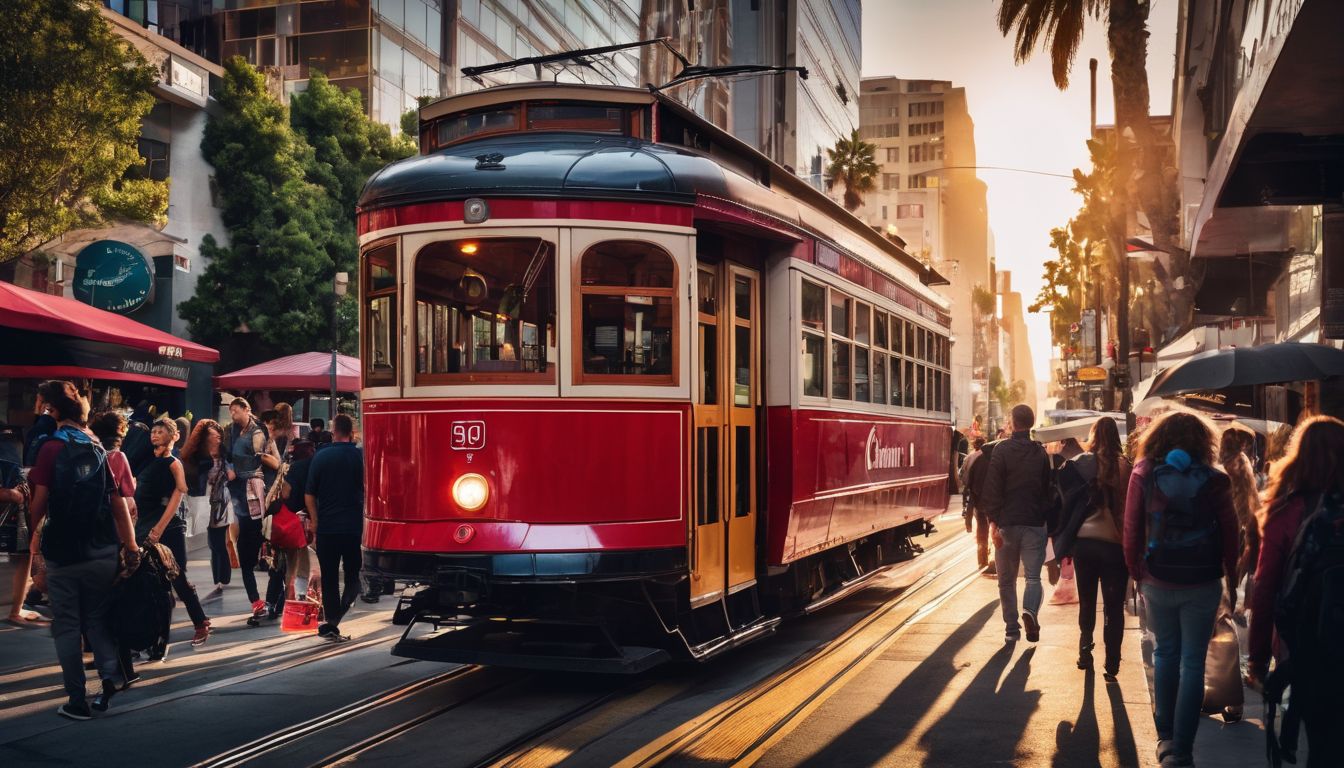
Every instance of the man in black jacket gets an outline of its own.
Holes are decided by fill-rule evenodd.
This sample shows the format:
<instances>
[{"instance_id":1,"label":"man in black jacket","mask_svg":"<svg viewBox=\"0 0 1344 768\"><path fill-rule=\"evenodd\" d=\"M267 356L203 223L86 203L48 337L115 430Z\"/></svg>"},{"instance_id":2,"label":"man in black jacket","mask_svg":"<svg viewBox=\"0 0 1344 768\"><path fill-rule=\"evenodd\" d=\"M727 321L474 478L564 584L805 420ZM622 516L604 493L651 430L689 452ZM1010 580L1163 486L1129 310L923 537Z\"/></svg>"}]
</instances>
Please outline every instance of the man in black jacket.
<instances>
[{"instance_id":1,"label":"man in black jacket","mask_svg":"<svg viewBox=\"0 0 1344 768\"><path fill-rule=\"evenodd\" d=\"M993 527L993 536L1002 612L1006 627L1006 641L1013 642L1020 639L1021 626L1025 626L1027 640L1034 642L1039 639L1038 612L1044 595L1040 577L1045 557L1046 518L1049 501L1050 461L1044 447L1029 438L1035 415L1030 407L1020 403L1011 410L1012 437L997 444L990 458L983 496L980 501ZM1026 581L1022 602L1021 625L1019 621L1016 585L1019 562L1022 566Z\"/></svg>"}]
</instances>

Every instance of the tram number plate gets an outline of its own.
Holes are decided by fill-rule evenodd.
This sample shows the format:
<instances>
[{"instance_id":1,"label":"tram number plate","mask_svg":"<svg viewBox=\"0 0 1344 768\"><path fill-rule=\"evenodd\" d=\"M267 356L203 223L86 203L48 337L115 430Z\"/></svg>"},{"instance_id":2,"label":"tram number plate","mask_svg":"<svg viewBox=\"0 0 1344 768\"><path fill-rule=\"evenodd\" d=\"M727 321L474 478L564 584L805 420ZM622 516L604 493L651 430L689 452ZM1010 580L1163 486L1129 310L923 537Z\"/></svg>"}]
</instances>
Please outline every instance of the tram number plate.
<instances>
[{"instance_id":1,"label":"tram number plate","mask_svg":"<svg viewBox=\"0 0 1344 768\"><path fill-rule=\"evenodd\" d=\"M450 445L453 450L473 451L483 449L485 445L485 421L474 420L476 421L455 421L451 423L450 434Z\"/></svg>"}]
</instances>

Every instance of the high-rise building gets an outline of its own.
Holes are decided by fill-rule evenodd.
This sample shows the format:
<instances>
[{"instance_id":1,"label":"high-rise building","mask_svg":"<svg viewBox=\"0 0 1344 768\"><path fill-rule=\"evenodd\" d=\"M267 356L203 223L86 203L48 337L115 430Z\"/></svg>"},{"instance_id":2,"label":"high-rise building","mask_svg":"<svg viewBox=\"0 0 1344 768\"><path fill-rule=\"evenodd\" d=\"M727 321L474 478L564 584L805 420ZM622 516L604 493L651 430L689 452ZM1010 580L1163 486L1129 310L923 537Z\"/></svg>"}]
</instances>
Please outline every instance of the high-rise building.
<instances>
[{"instance_id":1,"label":"high-rise building","mask_svg":"<svg viewBox=\"0 0 1344 768\"><path fill-rule=\"evenodd\" d=\"M667 38L669 46L697 66L761 65L806 68L807 80L793 73L696 79L668 88L668 93L821 189L828 147L858 127L861 0L348 0L178 0L104 0L110 8L216 62L236 55L281 77L287 94L304 88L311 72L318 69L342 87L359 89L372 117L397 129L402 114L417 107L419 101L488 86L540 78L638 87L668 85L684 68L674 51L657 44L589 57L583 63L557 63L500 70L469 79L461 70L556 53Z\"/></svg>"},{"instance_id":2,"label":"high-rise building","mask_svg":"<svg viewBox=\"0 0 1344 768\"><path fill-rule=\"evenodd\" d=\"M862 79L860 95L860 137L877 147L876 160L881 169L876 190L866 195L864 206L857 212L870 226L901 238L910 252L929 263L951 282L940 290L958 306L970 309L953 315L953 393L954 415L960 425L970 424L973 412L984 416L984 396L977 402L975 391L987 392L990 364L986 343L975 344L977 334L983 335L992 312L982 314L976 310L976 288L992 297L996 289L991 277L986 185L975 176L974 125L967 106L965 90L947 81L874 77Z\"/></svg>"}]
</instances>

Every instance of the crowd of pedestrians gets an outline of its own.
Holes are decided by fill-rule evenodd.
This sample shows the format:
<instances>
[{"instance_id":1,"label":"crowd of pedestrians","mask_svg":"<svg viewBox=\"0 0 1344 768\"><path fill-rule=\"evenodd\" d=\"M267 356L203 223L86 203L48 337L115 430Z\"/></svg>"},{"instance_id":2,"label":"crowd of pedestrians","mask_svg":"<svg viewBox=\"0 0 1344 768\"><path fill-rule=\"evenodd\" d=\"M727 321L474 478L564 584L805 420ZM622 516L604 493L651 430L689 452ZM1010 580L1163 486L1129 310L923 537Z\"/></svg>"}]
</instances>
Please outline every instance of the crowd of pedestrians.
<instances>
[{"instance_id":1,"label":"crowd of pedestrians","mask_svg":"<svg viewBox=\"0 0 1344 768\"><path fill-rule=\"evenodd\" d=\"M82 721L107 708L113 696L138 680L134 663L166 660L174 605L180 601L193 625L192 648L207 644L214 629L206 608L219 603L238 570L250 604L245 623L253 627L281 616L287 601L298 599L321 610L320 638L336 641L347 639L337 628L360 590L363 483L363 460L350 416L336 415L329 433L323 420L313 420L308 436L300 438L288 403L255 417L245 398L231 401L227 426L210 419L153 419L143 403L129 418L117 411L90 414L88 400L71 381L49 381L39 387L37 419L26 435L0 432L0 512L21 518L22 547L16 546L11 623L45 624L46 618L26 605L49 605L51 630L68 700L58 710L63 717ZM199 508L209 548L212 589L199 595L186 574L188 522ZM86 690L85 669L95 670L101 688L91 700ZM257 570L270 571L264 599L257 582Z\"/></svg>"},{"instance_id":2,"label":"crowd of pedestrians","mask_svg":"<svg viewBox=\"0 0 1344 768\"><path fill-rule=\"evenodd\" d=\"M1132 456L1126 456L1115 420L1097 419L1086 445L1052 455L1029 435L1035 414L1021 404L1011 412L1012 434L978 447L961 468L967 492L967 529L981 515L989 525L1007 642L1040 639L1041 570L1051 548L1053 560L1071 562L1078 576L1078 669L1092 670L1098 589L1101 595L1105 678L1113 683L1120 668L1125 601L1130 582L1136 584L1153 642L1153 692L1158 761L1165 767L1194 765L1194 742L1207 691L1227 682L1206 678L1206 660L1218 615L1249 618L1249 649L1244 684L1262 690L1271 705L1287 704L1281 728L1266 726L1271 758L1294 760L1298 722L1306 729L1308 768L1344 765L1344 609L1344 421L1319 415L1300 423L1276 460L1259 468L1255 458L1259 443L1251 431L1234 425L1217 438L1209 420L1195 413L1176 411L1164 414L1131 438ZM1238 702L1243 681L1233 663L1230 670ZM1019 568L1026 583L1020 606L1017 593Z\"/></svg>"}]
</instances>

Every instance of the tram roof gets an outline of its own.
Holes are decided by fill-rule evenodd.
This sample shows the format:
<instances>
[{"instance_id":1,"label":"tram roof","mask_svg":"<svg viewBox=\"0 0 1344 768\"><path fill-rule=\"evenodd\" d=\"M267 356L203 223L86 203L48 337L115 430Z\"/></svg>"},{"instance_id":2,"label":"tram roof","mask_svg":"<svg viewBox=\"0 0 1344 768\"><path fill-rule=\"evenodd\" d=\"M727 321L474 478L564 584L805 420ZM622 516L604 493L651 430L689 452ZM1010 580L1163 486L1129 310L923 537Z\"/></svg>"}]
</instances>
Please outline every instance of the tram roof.
<instances>
[{"instance_id":1,"label":"tram roof","mask_svg":"<svg viewBox=\"0 0 1344 768\"><path fill-rule=\"evenodd\" d=\"M694 204L698 195L736 201L801 231L862 254L874 247L924 285L947 284L944 277L787 169L669 97L644 89L537 82L499 86L442 98L422 106L420 113L422 127L442 117L508 103L542 100L657 107L694 128L709 150L612 134L558 131L504 133L470 139L388 165L369 179L360 197L359 209L370 210L402 204L492 196L615 199ZM926 290L927 297L946 308L946 298ZM496 164L480 159L495 153L504 157Z\"/></svg>"}]
</instances>

